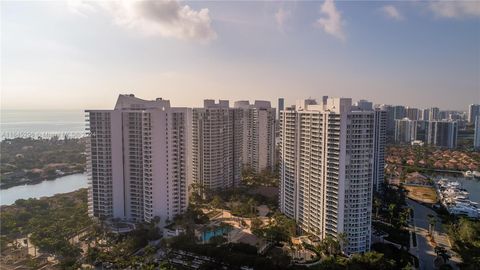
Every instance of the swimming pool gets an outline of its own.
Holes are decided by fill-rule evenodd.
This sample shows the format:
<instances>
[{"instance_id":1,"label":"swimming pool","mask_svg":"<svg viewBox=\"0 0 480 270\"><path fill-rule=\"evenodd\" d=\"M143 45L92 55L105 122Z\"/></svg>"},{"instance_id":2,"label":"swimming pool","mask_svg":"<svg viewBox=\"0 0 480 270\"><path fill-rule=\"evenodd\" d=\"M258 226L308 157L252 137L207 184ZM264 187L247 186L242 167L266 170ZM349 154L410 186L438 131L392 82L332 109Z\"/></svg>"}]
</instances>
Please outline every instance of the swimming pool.
<instances>
[{"instance_id":1,"label":"swimming pool","mask_svg":"<svg viewBox=\"0 0 480 270\"><path fill-rule=\"evenodd\" d=\"M231 230L228 228L218 228L214 230L204 231L201 237L201 241L206 242L208 242L212 237L216 236L220 236L229 232Z\"/></svg>"}]
</instances>

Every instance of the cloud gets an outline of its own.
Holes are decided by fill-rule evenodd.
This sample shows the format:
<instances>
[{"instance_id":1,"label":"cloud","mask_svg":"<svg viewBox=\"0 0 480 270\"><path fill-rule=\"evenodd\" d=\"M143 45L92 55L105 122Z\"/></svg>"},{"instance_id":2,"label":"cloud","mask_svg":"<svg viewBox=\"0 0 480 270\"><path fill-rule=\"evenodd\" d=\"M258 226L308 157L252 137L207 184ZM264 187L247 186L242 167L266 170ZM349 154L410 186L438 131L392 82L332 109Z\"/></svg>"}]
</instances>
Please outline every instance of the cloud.
<instances>
[{"instance_id":1,"label":"cloud","mask_svg":"<svg viewBox=\"0 0 480 270\"><path fill-rule=\"evenodd\" d=\"M209 14L209 10L205 8L198 11L194 10L188 5L182 5L176 0L148 1L134 1L122 0L124 1L100 2L95 2L90 4L98 9L102 9L111 15L114 22L119 25L126 28L138 31L146 35L153 36L158 35L164 37L181 39L182 40L193 40L203 42L207 42L216 39L217 35L211 25L211 19ZM85 5L80 5L85 10Z\"/></svg>"},{"instance_id":2,"label":"cloud","mask_svg":"<svg viewBox=\"0 0 480 270\"><path fill-rule=\"evenodd\" d=\"M381 8L382 12L389 18L399 21L404 19L404 18L400 13L396 7L392 5L386 5Z\"/></svg>"},{"instance_id":3,"label":"cloud","mask_svg":"<svg viewBox=\"0 0 480 270\"><path fill-rule=\"evenodd\" d=\"M88 13L91 13L96 11L96 9L93 5L82 0L68 0L67 2L67 6L70 11L79 15L84 16L88 16Z\"/></svg>"},{"instance_id":4,"label":"cloud","mask_svg":"<svg viewBox=\"0 0 480 270\"><path fill-rule=\"evenodd\" d=\"M278 27L282 32L284 31L284 27L285 23L291 16L291 11L289 10L284 10L283 7L280 7L274 16Z\"/></svg>"},{"instance_id":5,"label":"cloud","mask_svg":"<svg viewBox=\"0 0 480 270\"><path fill-rule=\"evenodd\" d=\"M325 16L320 18L319 18L315 24L317 27L322 28L325 32L334 36L344 41L346 37L343 31L343 25L344 23L341 17L341 13L337 10L333 1L334 0L325 0L321 7L321 13Z\"/></svg>"},{"instance_id":6,"label":"cloud","mask_svg":"<svg viewBox=\"0 0 480 270\"><path fill-rule=\"evenodd\" d=\"M430 1L429 5L430 10L438 17L450 18L456 18L471 17L480 16L480 2L476 0L471 1Z\"/></svg>"}]
</instances>

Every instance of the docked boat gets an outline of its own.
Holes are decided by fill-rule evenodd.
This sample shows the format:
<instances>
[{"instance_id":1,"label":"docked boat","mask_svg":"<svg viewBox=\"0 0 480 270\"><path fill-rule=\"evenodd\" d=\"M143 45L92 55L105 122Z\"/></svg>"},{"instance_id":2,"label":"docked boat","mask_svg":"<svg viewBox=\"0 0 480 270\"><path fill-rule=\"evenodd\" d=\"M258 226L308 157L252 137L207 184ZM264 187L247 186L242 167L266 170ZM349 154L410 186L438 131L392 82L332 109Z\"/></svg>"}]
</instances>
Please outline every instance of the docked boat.
<instances>
[{"instance_id":1,"label":"docked boat","mask_svg":"<svg viewBox=\"0 0 480 270\"><path fill-rule=\"evenodd\" d=\"M480 216L480 210L476 207L468 203L456 203L456 204L452 206L449 208L449 212L452 214L459 215L463 215L467 216L471 218L479 218Z\"/></svg>"},{"instance_id":2,"label":"docked boat","mask_svg":"<svg viewBox=\"0 0 480 270\"><path fill-rule=\"evenodd\" d=\"M450 181L447 179L440 179L436 185L440 199L441 203L445 206L450 213L456 215L463 215L467 216L471 218L480 218L480 209L477 207L478 203L469 200L469 193L466 189L462 188L460 183L457 181Z\"/></svg>"}]
</instances>

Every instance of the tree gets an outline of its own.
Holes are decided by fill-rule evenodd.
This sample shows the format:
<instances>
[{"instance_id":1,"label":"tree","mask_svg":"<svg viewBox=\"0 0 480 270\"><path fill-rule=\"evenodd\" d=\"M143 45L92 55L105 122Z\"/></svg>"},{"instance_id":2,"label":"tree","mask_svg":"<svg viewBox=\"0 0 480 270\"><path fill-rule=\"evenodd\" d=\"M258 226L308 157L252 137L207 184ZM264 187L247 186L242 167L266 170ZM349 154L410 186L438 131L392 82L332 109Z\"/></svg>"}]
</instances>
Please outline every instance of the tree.
<instances>
[{"instance_id":1,"label":"tree","mask_svg":"<svg viewBox=\"0 0 480 270\"><path fill-rule=\"evenodd\" d=\"M213 208L222 209L224 204L224 203L221 197L217 195L215 195L212 200L210 204Z\"/></svg>"},{"instance_id":2,"label":"tree","mask_svg":"<svg viewBox=\"0 0 480 270\"><path fill-rule=\"evenodd\" d=\"M338 255L341 251L341 247L338 241L330 235L327 235L321 242L319 246L317 246L317 250L318 248L321 252L322 251L328 255Z\"/></svg>"},{"instance_id":3,"label":"tree","mask_svg":"<svg viewBox=\"0 0 480 270\"><path fill-rule=\"evenodd\" d=\"M410 218L410 213L411 209L410 208L407 208L403 209L399 216L398 228L399 227L406 227Z\"/></svg>"},{"instance_id":4,"label":"tree","mask_svg":"<svg viewBox=\"0 0 480 270\"><path fill-rule=\"evenodd\" d=\"M250 198L247 203L249 207L250 213L252 214L256 214L257 201L256 203L255 199L251 198Z\"/></svg>"},{"instance_id":5,"label":"tree","mask_svg":"<svg viewBox=\"0 0 480 270\"><path fill-rule=\"evenodd\" d=\"M434 250L438 257L441 257L446 264L451 257L447 252L447 251L444 247L438 246L436 246Z\"/></svg>"},{"instance_id":6,"label":"tree","mask_svg":"<svg viewBox=\"0 0 480 270\"><path fill-rule=\"evenodd\" d=\"M154 255L156 250L157 249L153 246L149 244L150 245L147 245L144 249L144 253L146 257L150 257Z\"/></svg>"},{"instance_id":7,"label":"tree","mask_svg":"<svg viewBox=\"0 0 480 270\"><path fill-rule=\"evenodd\" d=\"M351 270L372 269L392 269L395 265L395 261L385 259L381 253L373 252L367 252L364 254L354 254L350 259L347 264L347 269Z\"/></svg>"},{"instance_id":8,"label":"tree","mask_svg":"<svg viewBox=\"0 0 480 270\"><path fill-rule=\"evenodd\" d=\"M175 270L176 268L171 264L167 261L162 261L159 266L159 269L162 270Z\"/></svg>"},{"instance_id":9,"label":"tree","mask_svg":"<svg viewBox=\"0 0 480 270\"><path fill-rule=\"evenodd\" d=\"M256 217L251 220L251 231L254 232L252 231L260 229L263 224L263 222L257 217Z\"/></svg>"},{"instance_id":10,"label":"tree","mask_svg":"<svg viewBox=\"0 0 480 270\"><path fill-rule=\"evenodd\" d=\"M209 239L209 243L214 245L217 246L218 246L225 243L226 241L227 243L227 239L222 235L218 235L214 236Z\"/></svg>"}]
</instances>

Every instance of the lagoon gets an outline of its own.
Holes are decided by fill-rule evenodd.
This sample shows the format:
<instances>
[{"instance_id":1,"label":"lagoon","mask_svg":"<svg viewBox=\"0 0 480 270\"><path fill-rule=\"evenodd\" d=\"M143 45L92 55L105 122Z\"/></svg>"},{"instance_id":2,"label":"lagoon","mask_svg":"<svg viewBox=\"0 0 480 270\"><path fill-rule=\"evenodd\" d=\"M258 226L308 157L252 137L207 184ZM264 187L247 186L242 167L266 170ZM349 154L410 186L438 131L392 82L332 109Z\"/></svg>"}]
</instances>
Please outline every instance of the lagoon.
<instances>
[{"instance_id":1,"label":"lagoon","mask_svg":"<svg viewBox=\"0 0 480 270\"><path fill-rule=\"evenodd\" d=\"M9 205L13 204L16 200L20 199L37 198L52 196L56 194L62 193L66 193L78 190L79 189L87 187L87 178L86 174L75 174L71 175L59 177L53 180L47 180L37 184L30 185L16 186L6 189L0 190L0 205Z\"/></svg>"}]
</instances>

